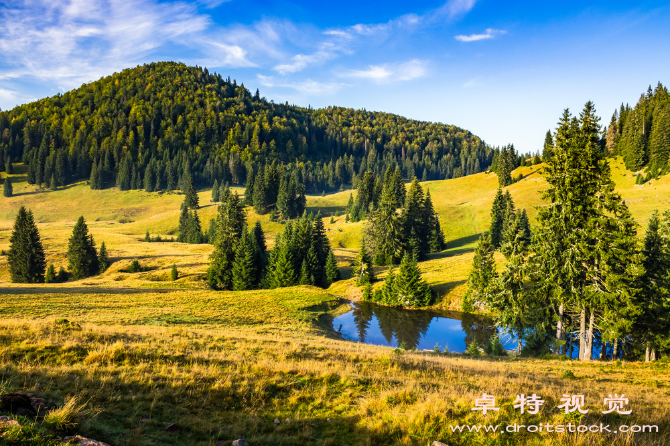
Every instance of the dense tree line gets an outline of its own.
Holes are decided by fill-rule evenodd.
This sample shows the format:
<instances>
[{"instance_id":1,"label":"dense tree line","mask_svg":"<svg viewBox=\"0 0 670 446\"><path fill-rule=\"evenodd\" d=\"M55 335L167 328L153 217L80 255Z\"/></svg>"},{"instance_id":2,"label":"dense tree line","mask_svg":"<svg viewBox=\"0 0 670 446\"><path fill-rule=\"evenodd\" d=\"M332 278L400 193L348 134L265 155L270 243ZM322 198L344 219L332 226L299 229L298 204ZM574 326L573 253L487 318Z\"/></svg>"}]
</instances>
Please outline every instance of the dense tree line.
<instances>
[{"instance_id":1,"label":"dense tree line","mask_svg":"<svg viewBox=\"0 0 670 446\"><path fill-rule=\"evenodd\" d=\"M655 89L649 87L646 93L641 96L636 105L632 108L627 104L614 112L604 137L606 149L613 154L622 155L627 168L636 171L648 165L648 175L646 180L656 176L661 172L665 173L668 169L668 159L670 155L670 97L666 87L659 83Z\"/></svg>"},{"instance_id":2,"label":"dense tree line","mask_svg":"<svg viewBox=\"0 0 670 446\"><path fill-rule=\"evenodd\" d=\"M78 89L0 112L0 170L11 170L13 162L22 161L28 165L28 183L55 188L88 179L93 190L115 186L121 189L186 190L189 186L210 187L216 179L217 183L244 184L254 168L274 162L285 165L285 172L300 174L295 186L302 183L307 191L337 190L343 184L357 184L368 170L380 176L388 167L400 169L405 179L433 180L458 177L484 171L491 165L495 151L469 132L453 126L406 119L392 114L333 107L316 110L268 101L256 91L253 95L244 86L202 68L165 62L138 66L84 85Z\"/></svg>"},{"instance_id":3,"label":"dense tree line","mask_svg":"<svg viewBox=\"0 0 670 446\"><path fill-rule=\"evenodd\" d=\"M578 118L573 118L567 109L562 115L544 172L549 188L543 194L546 205L539 208L538 221L530 241L523 214L516 212L502 233L500 249L507 261L503 271L497 271L493 254L493 234L482 235L475 253L464 309L469 310L480 304L495 313L499 323L519 336L519 350L525 341L524 350L547 354L552 345L555 353L572 356L575 348L580 359L625 357L653 359L659 352L670 352L670 276L666 273L670 254L670 211L661 218L656 214L650 220L643 246L638 242L636 225L627 207L615 189L602 145L599 124L593 105L589 101ZM498 190L499 209L506 199Z\"/></svg>"}]
</instances>

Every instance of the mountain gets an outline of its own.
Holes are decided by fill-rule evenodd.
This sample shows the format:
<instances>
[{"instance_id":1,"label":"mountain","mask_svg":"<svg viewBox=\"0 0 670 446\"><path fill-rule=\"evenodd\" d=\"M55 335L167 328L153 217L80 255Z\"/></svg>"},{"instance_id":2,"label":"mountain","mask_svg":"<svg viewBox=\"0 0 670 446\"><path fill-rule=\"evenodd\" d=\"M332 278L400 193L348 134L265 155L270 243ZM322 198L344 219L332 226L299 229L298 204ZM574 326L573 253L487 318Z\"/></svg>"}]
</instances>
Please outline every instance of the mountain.
<instances>
[{"instance_id":1,"label":"mountain","mask_svg":"<svg viewBox=\"0 0 670 446\"><path fill-rule=\"evenodd\" d=\"M393 114L333 107L318 110L273 102L261 97L258 90L253 94L242 85L202 68L163 61L125 70L68 92L0 112L0 153L3 169L20 160L29 165L28 178L29 183L56 187L90 178L92 188L118 187L122 189L172 190L191 183L201 187L211 186L214 180L242 185L250 168L275 161L299 172L307 191L335 190L345 183L354 183L367 169L383 174L387 167L399 165L406 180L416 176L424 180L452 178L484 171L491 163L495 150L469 132L454 126L407 119Z\"/></svg>"}]
</instances>

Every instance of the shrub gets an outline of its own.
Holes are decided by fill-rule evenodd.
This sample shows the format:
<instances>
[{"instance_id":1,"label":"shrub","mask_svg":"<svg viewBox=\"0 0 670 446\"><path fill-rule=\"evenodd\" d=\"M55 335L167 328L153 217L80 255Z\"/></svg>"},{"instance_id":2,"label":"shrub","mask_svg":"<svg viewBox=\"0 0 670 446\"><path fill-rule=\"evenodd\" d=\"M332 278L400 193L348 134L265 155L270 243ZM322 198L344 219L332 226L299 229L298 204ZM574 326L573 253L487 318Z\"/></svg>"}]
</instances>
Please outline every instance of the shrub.
<instances>
[{"instance_id":1,"label":"shrub","mask_svg":"<svg viewBox=\"0 0 670 446\"><path fill-rule=\"evenodd\" d=\"M173 264L171 271L171 279L172 281L176 281L177 280L179 275L178 272L176 265L177 264Z\"/></svg>"},{"instance_id":2,"label":"shrub","mask_svg":"<svg viewBox=\"0 0 670 446\"><path fill-rule=\"evenodd\" d=\"M484 347L484 351L487 355L494 356L505 356L506 354L504 347L499 337L497 335L492 337L489 341Z\"/></svg>"},{"instance_id":3,"label":"shrub","mask_svg":"<svg viewBox=\"0 0 670 446\"><path fill-rule=\"evenodd\" d=\"M561 376L562 378L567 379L576 379L576 377L572 371L570 370L564 370Z\"/></svg>"},{"instance_id":4,"label":"shrub","mask_svg":"<svg viewBox=\"0 0 670 446\"><path fill-rule=\"evenodd\" d=\"M131 264L128 268L128 272L131 273L135 273L143 271L143 268L137 259L134 259Z\"/></svg>"},{"instance_id":5,"label":"shrub","mask_svg":"<svg viewBox=\"0 0 670 446\"><path fill-rule=\"evenodd\" d=\"M467 347L465 354L472 356L479 356L482 354L481 353L477 344L473 340Z\"/></svg>"}]
</instances>

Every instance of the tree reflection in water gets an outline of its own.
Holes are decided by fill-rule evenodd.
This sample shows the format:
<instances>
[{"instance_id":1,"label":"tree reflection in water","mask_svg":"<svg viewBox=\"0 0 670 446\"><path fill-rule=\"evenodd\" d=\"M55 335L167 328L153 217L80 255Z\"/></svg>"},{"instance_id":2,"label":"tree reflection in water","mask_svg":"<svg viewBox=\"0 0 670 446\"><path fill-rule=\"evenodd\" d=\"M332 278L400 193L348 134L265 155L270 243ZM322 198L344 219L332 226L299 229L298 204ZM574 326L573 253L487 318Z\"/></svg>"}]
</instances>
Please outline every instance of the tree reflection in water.
<instances>
[{"instance_id":1,"label":"tree reflection in water","mask_svg":"<svg viewBox=\"0 0 670 446\"><path fill-rule=\"evenodd\" d=\"M466 348L473 340L480 346L484 346L497 331L492 319L484 316L452 312L440 312L425 310L411 310L374 304L369 302L357 302L352 304L353 309L351 313L359 342L366 342L373 319L376 319L380 333L386 341L387 345L404 345L407 349L419 348L421 341L426 335L432 323L442 319L460 320L461 330L448 329L436 327L435 330L445 331L441 333L442 345L452 337L456 336L462 338L464 333Z\"/></svg>"}]
</instances>

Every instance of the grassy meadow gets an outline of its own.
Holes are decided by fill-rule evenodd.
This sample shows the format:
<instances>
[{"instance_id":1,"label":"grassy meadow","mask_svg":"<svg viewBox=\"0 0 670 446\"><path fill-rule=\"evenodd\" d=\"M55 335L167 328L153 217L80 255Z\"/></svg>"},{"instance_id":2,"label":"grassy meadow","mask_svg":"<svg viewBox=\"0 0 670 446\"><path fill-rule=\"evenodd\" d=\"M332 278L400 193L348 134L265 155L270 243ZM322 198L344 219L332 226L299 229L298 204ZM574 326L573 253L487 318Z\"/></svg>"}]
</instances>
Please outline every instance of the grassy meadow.
<instances>
[{"instance_id":1,"label":"grassy meadow","mask_svg":"<svg viewBox=\"0 0 670 446\"><path fill-rule=\"evenodd\" d=\"M435 440L454 445L670 445L670 376L667 363L578 362L549 359L523 360L410 351L352 343L339 339L328 323L333 316L349 309L342 298L356 300L362 292L348 279L364 223L345 223L343 213L350 191L322 196L308 196L308 210L320 210L344 279L325 290L309 286L240 292L216 292L209 289L204 278L212 246L143 242L145 232L175 238L182 195L112 190L93 191L82 183L54 191L40 190L26 183L22 165L12 177L15 197L0 199L0 249L7 252L14 217L21 203L34 212L50 264L66 267L67 242L77 217L83 214L98 246L105 241L112 265L103 275L63 284L34 285L10 283L6 254L0 257L0 392L23 390L61 404L75 396L87 406L72 431L115 445L229 445L242 434L251 445L431 445ZM448 249L419 264L425 278L439 292L436 307L459 308L477 237L488 228L491 204L497 187L496 175L482 173L458 179L423 183L429 189L448 242ZM658 425L660 434L622 434L526 433L508 434L452 433L449 425L566 423ZM670 175L638 187L620 160L611 162L615 182L643 231L653 209L666 210L670 199ZM538 166L518 168L524 179L508 187L518 208L526 208L533 223L541 189L546 187ZM555 407L565 393L584 394L591 412L580 417L562 415ZM521 414L511 406L516 394L539 394L547 401L540 415ZM629 416L600 414L604 396L625 393L633 413ZM497 396L501 411L484 415L470 410L484 392ZM204 229L217 212L209 191L200 191L200 216ZM270 244L282 226L248 209L248 222L260 220ZM24 434L11 430L16 445L29 436L31 421L23 418ZM132 274L125 271L135 258L148 270ZM169 281L172 264L178 266L179 280ZM181 432L164 432L169 423L177 423ZM30 443L36 445L61 444L52 440ZM378 277L383 278L387 268L377 268Z\"/></svg>"}]
</instances>

